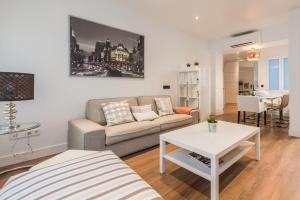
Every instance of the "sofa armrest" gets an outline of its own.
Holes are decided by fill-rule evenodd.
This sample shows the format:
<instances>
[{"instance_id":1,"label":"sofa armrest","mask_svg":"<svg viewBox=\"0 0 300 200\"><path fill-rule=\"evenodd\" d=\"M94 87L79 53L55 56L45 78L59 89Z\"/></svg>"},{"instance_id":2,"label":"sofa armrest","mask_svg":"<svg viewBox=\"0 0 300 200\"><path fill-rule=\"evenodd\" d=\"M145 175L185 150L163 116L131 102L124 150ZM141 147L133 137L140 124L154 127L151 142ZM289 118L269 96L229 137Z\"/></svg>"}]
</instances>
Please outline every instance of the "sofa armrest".
<instances>
[{"instance_id":1,"label":"sofa armrest","mask_svg":"<svg viewBox=\"0 0 300 200\"><path fill-rule=\"evenodd\" d=\"M193 118L193 124L196 124L200 122L200 114L199 110L192 110L190 113L190 114Z\"/></svg>"},{"instance_id":2,"label":"sofa armrest","mask_svg":"<svg viewBox=\"0 0 300 200\"><path fill-rule=\"evenodd\" d=\"M105 131L105 127L98 124L92 121L85 119L73 119L68 122L68 148L71 149L90 150L94 150L98 151L105 150L106 138Z\"/></svg>"}]
</instances>

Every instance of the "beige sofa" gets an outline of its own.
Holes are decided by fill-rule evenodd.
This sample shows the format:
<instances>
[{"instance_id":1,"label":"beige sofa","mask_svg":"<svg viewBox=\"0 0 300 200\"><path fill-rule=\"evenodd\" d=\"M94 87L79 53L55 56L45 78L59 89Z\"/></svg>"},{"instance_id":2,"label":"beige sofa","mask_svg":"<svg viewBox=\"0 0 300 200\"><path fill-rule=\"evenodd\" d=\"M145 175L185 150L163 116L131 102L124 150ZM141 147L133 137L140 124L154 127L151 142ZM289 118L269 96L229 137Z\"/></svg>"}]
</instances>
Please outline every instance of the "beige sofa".
<instances>
[{"instance_id":1,"label":"beige sofa","mask_svg":"<svg viewBox=\"0 0 300 200\"><path fill-rule=\"evenodd\" d=\"M198 110L193 110L190 115L182 114L174 114L160 117L152 121L134 122L112 126L106 126L106 122L104 114L101 108L101 103L113 102L126 100L130 106L147 105L151 104L154 111L157 112L157 110L154 98L157 97L170 97L168 96L141 96L137 97L126 97L103 99L95 99L87 101L86 110L86 118L80 119L74 119L69 121L68 134L68 145L69 149L96 150L111 150L119 156L123 156L157 145L159 142L159 134L175 129L193 124L198 123L199 119L199 114Z\"/></svg>"}]
</instances>

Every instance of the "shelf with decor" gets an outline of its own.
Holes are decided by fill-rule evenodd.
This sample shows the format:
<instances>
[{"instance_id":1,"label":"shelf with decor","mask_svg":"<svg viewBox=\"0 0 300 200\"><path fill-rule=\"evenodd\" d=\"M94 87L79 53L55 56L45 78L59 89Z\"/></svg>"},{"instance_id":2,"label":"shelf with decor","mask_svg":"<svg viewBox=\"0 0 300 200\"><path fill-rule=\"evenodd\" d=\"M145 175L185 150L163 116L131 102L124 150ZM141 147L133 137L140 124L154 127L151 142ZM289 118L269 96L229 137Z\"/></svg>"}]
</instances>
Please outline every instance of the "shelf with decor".
<instances>
[{"instance_id":1,"label":"shelf with decor","mask_svg":"<svg viewBox=\"0 0 300 200\"><path fill-rule=\"evenodd\" d=\"M181 106L185 106L190 107L193 109L200 109L203 116L201 116L202 120L205 120L210 111L209 108L210 108L209 101L209 79L208 68L202 67L200 67L196 66L198 67L193 67L182 69L178 71L178 105ZM203 110L204 112L201 111Z\"/></svg>"}]
</instances>

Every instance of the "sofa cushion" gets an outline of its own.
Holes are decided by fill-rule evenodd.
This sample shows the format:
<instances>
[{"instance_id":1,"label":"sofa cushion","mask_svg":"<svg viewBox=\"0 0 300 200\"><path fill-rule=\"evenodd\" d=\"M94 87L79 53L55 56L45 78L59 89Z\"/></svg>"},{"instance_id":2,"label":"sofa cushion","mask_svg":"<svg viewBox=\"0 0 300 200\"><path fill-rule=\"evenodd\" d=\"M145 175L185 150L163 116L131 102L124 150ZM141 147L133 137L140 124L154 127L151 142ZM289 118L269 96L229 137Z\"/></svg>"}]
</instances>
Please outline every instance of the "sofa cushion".
<instances>
[{"instance_id":1,"label":"sofa cushion","mask_svg":"<svg viewBox=\"0 0 300 200\"><path fill-rule=\"evenodd\" d=\"M190 107L176 107L175 109L175 113L178 114L190 114L193 109Z\"/></svg>"},{"instance_id":2,"label":"sofa cushion","mask_svg":"<svg viewBox=\"0 0 300 200\"><path fill-rule=\"evenodd\" d=\"M151 121L143 121L141 122L134 122L123 124L107 127L105 128L106 138L106 145L110 145L113 144L127 140L155 133L160 132L160 126L159 122Z\"/></svg>"},{"instance_id":3,"label":"sofa cushion","mask_svg":"<svg viewBox=\"0 0 300 200\"><path fill-rule=\"evenodd\" d=\"M110 126L122 124L135 121L130 110L129 104L125 101L120 101L122 102L115 102L105 103L101 104L105 117L107 124L107 126Z\"/></svg>"},{"instance_id":4,"label":"sofa cushion","mask_svg":"<svg viewBox=\"0 0 300 200\"><path fill-rule=\"evenodd\" d=\"M102 125L106 125L106 121L101 105L103 103L115 102L122 101L126 101L129 105L130 106L136 106L138 105L136 97L119 97L121 98L116 98L98 99L93 99L88 101L86 107L86 116L89 120L93 121Z\"/></svg>"},{"instance_id":5,"label":"sofa cushion","mask_svg":"<svg viewBox=\"0 0 300 200\"><path fill-rule=\"evenodd\" d=\"M174 114L173 107L172 108L171 98L167 97L169 98L155 98L155 100L157 108L159 115L159 116L163 116L167 115Z\"/></svg>"},{"instance_id":6,"label":"sofa cushion","mask_svg":"<svg viewBox=\"0 0 300 200\"><path fill-rule=\"evenodd\" d=\"M172 114L174 115L170 115L159 117L159 118L154 120L154 122L158 122L160 125L161 131L162 131L174 128L179 127L193 123L193 119L192 116L184 114Z\"/></svg>"},{"instance_id":7,"label":"sofa cushion","mask_svg":"<svg viewBox=\"0 0 300 200\"><path fill-rule=\"evenodd\" d=\"M159 95L155 96L139 96L137 99L139 105L141 106L151 104L152 108L152 110L156 112L158 114L157 106L156 105L155 98L170 98L170 96L166 95Z\"/></svg>"}]
</instances>

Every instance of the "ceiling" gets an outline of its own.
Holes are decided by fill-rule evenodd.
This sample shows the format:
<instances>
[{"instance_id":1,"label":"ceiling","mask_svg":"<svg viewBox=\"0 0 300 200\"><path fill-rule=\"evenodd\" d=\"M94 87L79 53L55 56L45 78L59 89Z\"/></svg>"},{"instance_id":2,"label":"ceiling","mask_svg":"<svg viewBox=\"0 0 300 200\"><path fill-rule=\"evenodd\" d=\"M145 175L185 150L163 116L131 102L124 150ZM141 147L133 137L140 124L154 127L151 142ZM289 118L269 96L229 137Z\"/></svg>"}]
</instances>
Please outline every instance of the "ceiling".
<instances>
[{"instance_id":1,"label":"ceiling","mask_svg":"<svg viewBox=\"0 0 300 200\"><path fill-rule=\"evenodd\" d=\"M126 9L143 17L148 18L172 27L190 34L195 35L203 39L212 40L223 38L235 33L241 32L253 29L261 29L273 26L279 23L287 23L289 10L300 6L300 0L226 0L142 0L114 0L114 2L123 8ZM199 16L199 20L195 20L195 16Z\"/></svg>"}]
</instances>

